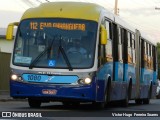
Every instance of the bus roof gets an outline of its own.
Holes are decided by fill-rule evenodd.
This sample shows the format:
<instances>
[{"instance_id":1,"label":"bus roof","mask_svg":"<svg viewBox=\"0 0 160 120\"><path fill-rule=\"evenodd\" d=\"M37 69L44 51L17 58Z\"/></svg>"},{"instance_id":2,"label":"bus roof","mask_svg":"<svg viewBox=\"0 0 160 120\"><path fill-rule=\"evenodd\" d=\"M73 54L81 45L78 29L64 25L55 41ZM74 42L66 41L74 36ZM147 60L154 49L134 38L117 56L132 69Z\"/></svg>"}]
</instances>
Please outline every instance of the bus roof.
<instances>
[{"instance_id":1,"label":"bus roof","mask_svg":"<svg viewBox=\"0 0 160 120\"><path fill-rule=\"evenodd\" d=\"M83 19L96 21L98 22L101 11L102 10L104 10L104 8L96 4L92 3L74 2L51 2L47 3L44 3L39 6L35 8L31 8L26 11L23 15L21 19L21 20L31 18L50 18L54 17L59 18L68 18Z\"/></svg>"},{"instance_id":2,"label":"bus roof","mask_svg":"<svg viewBox=\"0 0 160 120\"><path fill-rule=\"evenodd\" d=\"M107 17L125 28L133 32L135 32L136 29L128 24L128 23L124 21L119 17L113 14L109 11L103 7L99 5L93 3L79 2L47 2L49 3L44 3L37 7L28 9L23 15L21 19L22 20L32 18L70 18L79 19L92 20L98 22L100 17L101 12L102 13ZM149 39L144 34L140 35L144 38Z\"/></svg>"}]
</instances>

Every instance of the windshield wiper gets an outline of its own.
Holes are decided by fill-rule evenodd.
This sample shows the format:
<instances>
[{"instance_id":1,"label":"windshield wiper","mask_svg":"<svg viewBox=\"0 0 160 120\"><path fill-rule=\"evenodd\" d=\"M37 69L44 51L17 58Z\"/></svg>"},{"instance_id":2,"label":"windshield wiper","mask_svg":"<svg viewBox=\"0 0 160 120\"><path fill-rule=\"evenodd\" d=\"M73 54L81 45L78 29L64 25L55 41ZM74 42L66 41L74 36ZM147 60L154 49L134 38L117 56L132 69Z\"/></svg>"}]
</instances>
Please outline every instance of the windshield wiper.
<instances>
[{"instance_id":1,"label":"windshield wiper","mask_svg":"<svg viewBox=\"0 0 160 120\"><path fill-rule=\"evenodd\" d=\"M49 49L50 51L53 44L54 40L55 39L53 39L50 45L51 46L49 46L36 57L31 63L29 67L29 69L32 69L34 66L44 54L46 54Z\"/></svg>"},{"instance_id":2,"label":"windshield wiper","mask_svg":"<svg viewBox=\"0 0 160 120\"><path fill-rule=\"evenodd\" d=\"M62 46L60 44L59 48L60 52L61 52L64 59L66 63L69 68L69 71L72 71L73 69L67 56Z\"/></svg>"},{"instance_id":3,"label":"windshield wiper","mask_svg":"<svg viewBox=\"0 0 160 120\"><path fill-rule=\"evenodd\" d=\"M29 69L32 69L34 66L45 53L47 53L48 50L51 50L52 44L53 46L54 39L53 39L49 47L48 47L37 56L31 63L29 67ZM61 45L61 41L60 39L60 44L59 49L62 54L63 57L69 69L69 71L72 71L73 69L67 56L62 46Z\"/></svg>"}]
</instances>

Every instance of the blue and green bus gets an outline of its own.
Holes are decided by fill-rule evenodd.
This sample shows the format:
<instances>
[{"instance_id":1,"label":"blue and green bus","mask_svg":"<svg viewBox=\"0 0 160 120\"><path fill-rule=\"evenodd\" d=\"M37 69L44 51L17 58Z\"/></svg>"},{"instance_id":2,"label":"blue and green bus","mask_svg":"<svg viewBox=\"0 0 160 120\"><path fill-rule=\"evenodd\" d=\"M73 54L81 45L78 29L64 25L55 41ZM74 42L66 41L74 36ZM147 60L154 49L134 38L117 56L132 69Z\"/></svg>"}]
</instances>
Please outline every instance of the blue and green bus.
<instances>
[{"instance_id":1,"label":"blue and green bus","mask_svg":"<svg viewBox=\"0 0 160 120\"><path fill-rule=\"evenodd\" d=\"M149 104L150 99L156 97L156 80L157 76L156 61L156 46L140 31L130 26L124 21L117 16L111 13L101 6L92 3L72 2L51 2L47 3L44 3L37 7L28 9L23 15L20 22L9 23L6 38L11 41L13 37L13 30L14 26L18 26L17 32L15 38L14 46L11 61L10 95L14 98L28 99L29 107L40 107L42 102L59 101L66 105L74 104L79 104L82 102L90 102L97 106L104 108L106 104L112 101L121 101L121 103L124 107L128 105L129 100L134 100L138 104Z\"/></svg>"}]
</instances>

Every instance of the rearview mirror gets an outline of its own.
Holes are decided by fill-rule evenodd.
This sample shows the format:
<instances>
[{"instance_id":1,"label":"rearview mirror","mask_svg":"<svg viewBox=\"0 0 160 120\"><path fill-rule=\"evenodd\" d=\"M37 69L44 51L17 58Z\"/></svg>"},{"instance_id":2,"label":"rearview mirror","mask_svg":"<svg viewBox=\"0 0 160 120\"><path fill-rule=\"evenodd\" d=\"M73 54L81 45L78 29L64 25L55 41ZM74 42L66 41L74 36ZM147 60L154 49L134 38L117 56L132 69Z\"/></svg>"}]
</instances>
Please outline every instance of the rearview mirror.
<instances>
[{"instance_id":1,"label":"rearview mirror","mask_svg":"<svg viewBox=\"0 0 160 120\"><path fill-rule=\"evenodd\" d=\"M18 26L19 22L13 22L15 23L10 23L7 28L6 37L7 40L12 40L13 38L14 26Z\"/></svg>"},{"instance_id":2,"label":"rearview mirror","mask_svg":"<svg viewBox=\"0 0 160 120\"><path fill-rule=\"evenodd\" d=\"M107 43L107 37L108 39L107 35L107 31L103 25L101 25L100 32L100 40L102 45L106 45Z\"/></svg>"}]
</instances>

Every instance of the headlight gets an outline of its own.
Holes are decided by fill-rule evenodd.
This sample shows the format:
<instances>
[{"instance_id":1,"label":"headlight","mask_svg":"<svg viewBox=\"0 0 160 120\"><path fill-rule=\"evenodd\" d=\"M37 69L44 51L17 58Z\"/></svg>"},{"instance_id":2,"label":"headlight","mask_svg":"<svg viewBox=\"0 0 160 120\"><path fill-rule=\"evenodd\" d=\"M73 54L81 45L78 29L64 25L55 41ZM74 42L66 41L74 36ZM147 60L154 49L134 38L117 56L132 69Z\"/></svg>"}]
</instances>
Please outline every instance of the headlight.
<instances>
[{"instance_id":1,"label":"headlight","mask_svg":"<svg viewBox=\"0 0 160 120\"><path fill-rule=\"evenodd\" d=\"M91 83L91 79L89 78L85 78L84 82L87 84L90 84Z\"/></svg>"},{"instance_id":2,"label":"headlight","mask_svg":"<svg viewBox=\"0 0 160 120\"><path fill-rule=\"evenodd\" d=\"M11 77L12 80L17 80L18 76L14 74L12 74Z\"/></svg>"},{"instance_id":3,"label":"headlight","mask_svg":"<svg viewBox=\"0 0 160 120\"><path fill-rule=\"evenodd\" d=\"M91 78L86 78L84 79L79 79L78 82L80 84L90 84L92 82Z\"/></svg>"}]
</instances>

